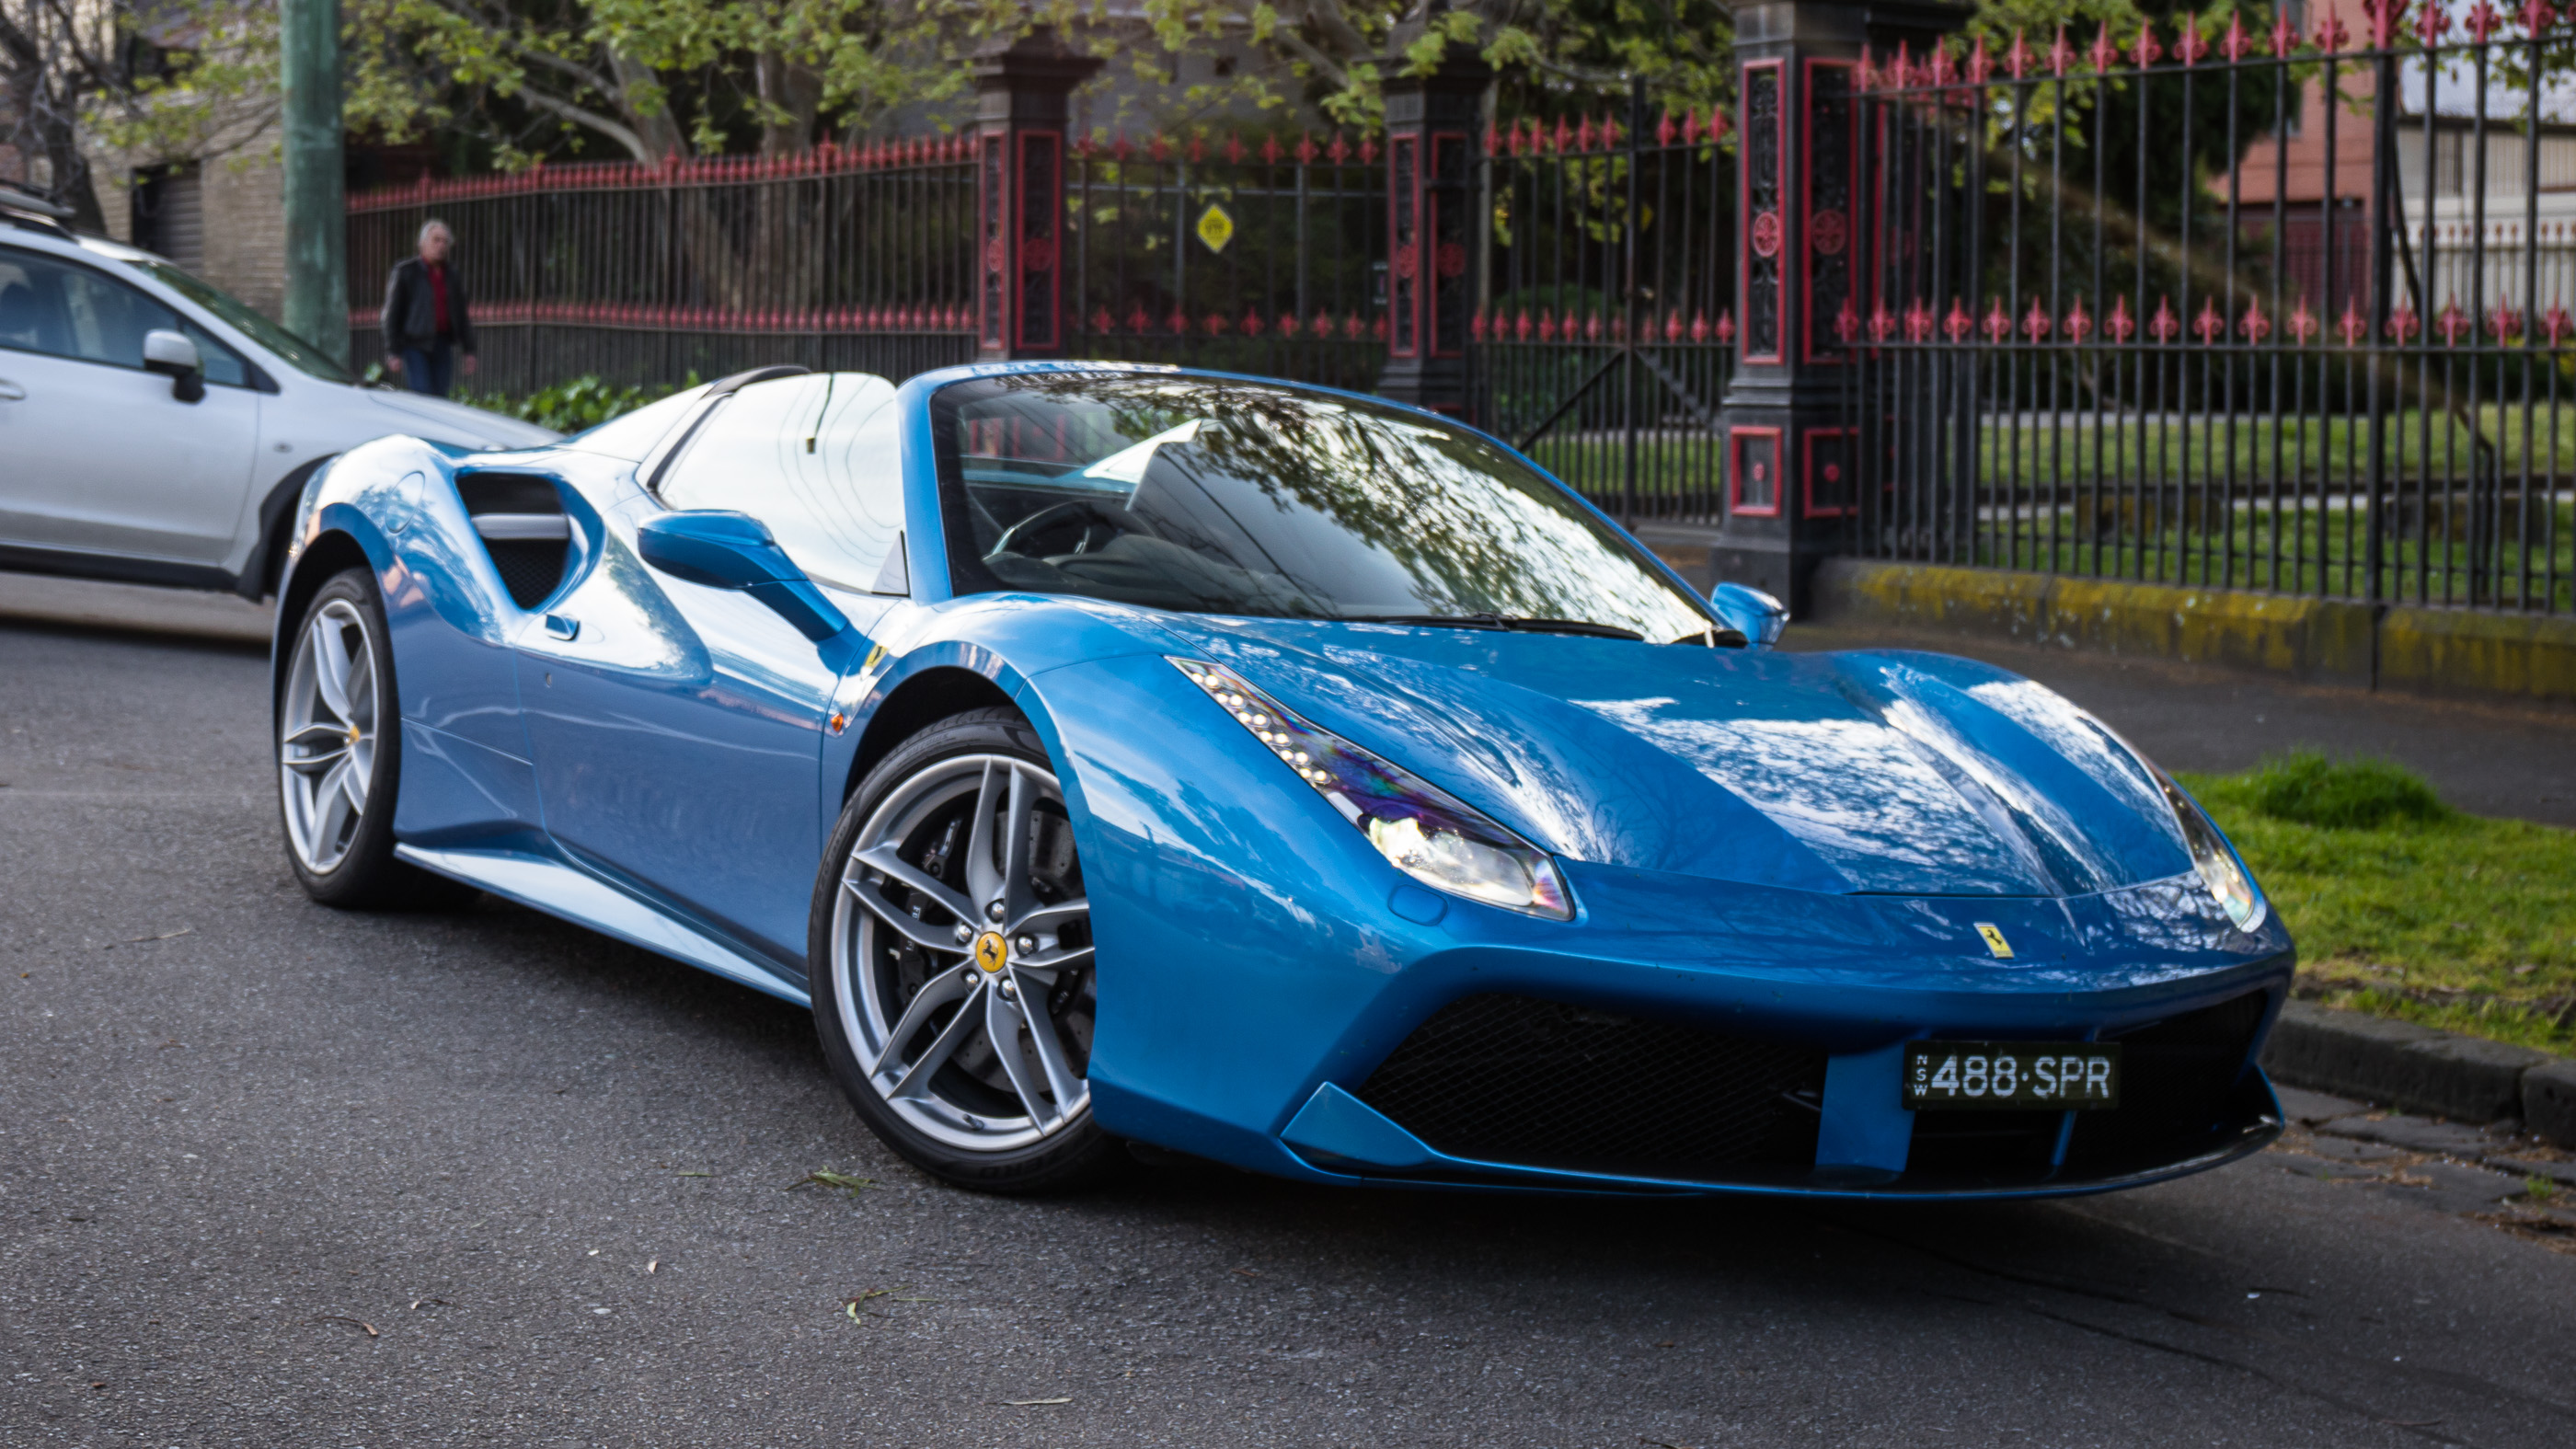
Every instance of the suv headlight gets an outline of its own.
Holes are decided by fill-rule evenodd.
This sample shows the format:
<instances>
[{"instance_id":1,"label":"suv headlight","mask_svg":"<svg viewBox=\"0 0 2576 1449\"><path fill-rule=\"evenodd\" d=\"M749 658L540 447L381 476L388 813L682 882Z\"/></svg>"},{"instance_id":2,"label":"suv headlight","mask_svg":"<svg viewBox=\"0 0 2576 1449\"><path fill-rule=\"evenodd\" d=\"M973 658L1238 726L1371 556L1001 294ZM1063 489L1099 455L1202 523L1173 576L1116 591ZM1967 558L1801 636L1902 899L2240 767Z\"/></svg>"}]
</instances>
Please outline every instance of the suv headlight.
<instances>
[{"instance_id":1,"label":"suv headlight","mask_svg":"<svg viewBox=\"0 0 2576 1449\"><path fill-rule=\"evenodd\" d=\"M1284 709L1227 669L1200 661L1170 657L1170 661L1329 802L1395 867L1427 886L1484 903L1558 920L1573 916L1570 893L1551 856L1435 786Z\"/></svg>"}]
</instances>

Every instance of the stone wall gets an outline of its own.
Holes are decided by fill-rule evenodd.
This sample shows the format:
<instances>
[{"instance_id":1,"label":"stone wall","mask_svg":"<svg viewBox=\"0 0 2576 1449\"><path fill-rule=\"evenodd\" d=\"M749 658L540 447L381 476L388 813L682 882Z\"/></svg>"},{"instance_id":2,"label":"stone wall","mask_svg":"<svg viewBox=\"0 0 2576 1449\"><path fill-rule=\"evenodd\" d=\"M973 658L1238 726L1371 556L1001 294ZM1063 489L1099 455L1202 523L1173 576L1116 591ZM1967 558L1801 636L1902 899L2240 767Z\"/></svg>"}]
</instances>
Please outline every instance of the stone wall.
<instances>
[{"instance_id":1,"label":"stone wall","mask_svg":"<svg viewBox=\"0 0 2576 1449\"><path fill-rule=\"evenodd\" d=\"M272 127L230 155L194 163L203 225L202 256L173 259L273 319L283 315L286 261L282 166L277 153L277 135ZM108 236L137 245L134 185L138 168L130 157L95 150L90 157Z\"/></svg>"}]
</instances>

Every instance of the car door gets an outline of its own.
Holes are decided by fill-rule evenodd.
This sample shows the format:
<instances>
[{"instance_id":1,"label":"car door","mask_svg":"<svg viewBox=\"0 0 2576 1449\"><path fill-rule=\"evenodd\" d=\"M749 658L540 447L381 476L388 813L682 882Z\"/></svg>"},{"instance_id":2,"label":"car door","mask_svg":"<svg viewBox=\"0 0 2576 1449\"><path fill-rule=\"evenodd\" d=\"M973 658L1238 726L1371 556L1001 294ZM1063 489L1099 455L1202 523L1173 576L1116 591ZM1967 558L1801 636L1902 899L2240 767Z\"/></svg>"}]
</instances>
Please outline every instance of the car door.
<instances>
[{"instance_id":1,"label":"car door","mask_svg":"<svg viewBox=\"0 0 2576 1449\"><path fill-rule=\"evenodd\" d=\"M882 381L809 376L755 384L720 402L665 471L658 498L634 497L614 527L600 565L520 636L521 690L548 834L564 849L671 901L785 963L803 960L808 903L823 841L818 809L820 745L838 675L828 659L856 658L846 647L825 651L751 595L694 584L651 569L633 553L634 524L667 506L742 510L768 521L789 553L819 581L849 587L848 572L881 565L900 518L900 485L892 448L861 438L860 396L891 393ZM862 637L884 609L862 594L835 594Z\"/></svg>"},{"instance_id":2,"label":"car door","mask_svg":"<svg viewBox=\"0 0 2576 1449\"><path fill-rule=\"evenodd\" d=\"M95 267L27 249L0 246L0 457L0 544L213 570L225 562L242 524L257 449L261 396L242 357L161 301ZM197 344L208 384L196 402L180 401L169 377L142 370L143 335L154 329L180 330Z\"/></svg>"}]
</instances>

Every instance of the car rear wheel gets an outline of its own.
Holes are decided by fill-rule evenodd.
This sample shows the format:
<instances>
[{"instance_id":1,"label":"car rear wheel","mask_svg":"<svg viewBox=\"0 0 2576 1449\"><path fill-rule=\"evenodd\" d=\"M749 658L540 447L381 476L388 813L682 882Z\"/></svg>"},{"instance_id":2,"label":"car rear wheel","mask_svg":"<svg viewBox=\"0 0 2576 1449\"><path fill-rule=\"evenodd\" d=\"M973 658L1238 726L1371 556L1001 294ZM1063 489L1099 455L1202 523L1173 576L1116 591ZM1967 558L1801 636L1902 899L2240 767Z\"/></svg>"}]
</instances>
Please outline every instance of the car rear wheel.
<instances>
[{"instance_id":1,"label":"car rear wheel","mask_svg":"<svg viewBox=\"0 0 2576 1449\"><path fill-rule=\"evenodd\" d=\"M349 569L328 580L309 602L293 640L276 712L281 807L290 865L309 896L327 905L357 908L445 906L473 896L471 889L395 860L392 823L400 773L399 714L390 643L374 582L365 569Z\"/></svg>"},{"instance_id":2,"label":"car rear wheel","mask_svg":"<svg viewBox=\"0 0 2576 1449\"><path fill-rule=\"evenodd\" d=\"M960 1186L999 1192L1056 1191L1109 1172L1119 1148L1092 1120L1087 1072L1097 996L1089 913L1061 787L1035 732L1013 710L985 709L951 718L906 742L869 774L841 816L818 879L809 952L818 1030L835 1074L864 1121L894 1150L924 1170Z\"/></svg>"}]
</instances>

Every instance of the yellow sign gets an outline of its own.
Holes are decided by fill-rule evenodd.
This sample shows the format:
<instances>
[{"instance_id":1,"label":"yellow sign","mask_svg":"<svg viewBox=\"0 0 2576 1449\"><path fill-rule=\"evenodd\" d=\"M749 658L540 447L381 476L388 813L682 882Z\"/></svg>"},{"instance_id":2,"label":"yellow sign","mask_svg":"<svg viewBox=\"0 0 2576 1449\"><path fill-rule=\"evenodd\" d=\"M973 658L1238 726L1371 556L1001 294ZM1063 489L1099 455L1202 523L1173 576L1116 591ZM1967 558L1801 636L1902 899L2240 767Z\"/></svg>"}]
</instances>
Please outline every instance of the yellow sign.
<instances>
[{"instance_id":1,"label":"yellow sign","mask_svg":"<svg viewBox=\"0 0 2576 1449\"><path fill-rule=\"evenodd\" d=\"M2014 953L2005 937L1998 927L1989 923L1975 923L1975 928L1992 955L1999 959L2013 958Z\"/></svg>"},{"instance_id":2,"label":"yellow sign","mask_svg":"<svg viewBox=\"0 0 2576 1449\"><path fill-rule=\"evenodd\" d=\"M1006 963L1007 951L1003 938L997 933L987 931L976 938L973 948L975 964L988 974L999 973Z\"/></svg>"},{"instance_id":3,"label":"yellow sign","mask_svg":"<svg viewBox=\"0 0 2576 1449\"><path fill-rule=\"evenodd\" d=\"M1196 234L1212 253L1221 253L1229 243L1235 231L1233 218L1219 205L1211 203L1196 224Z\"/></svg>"}]
</instances>

